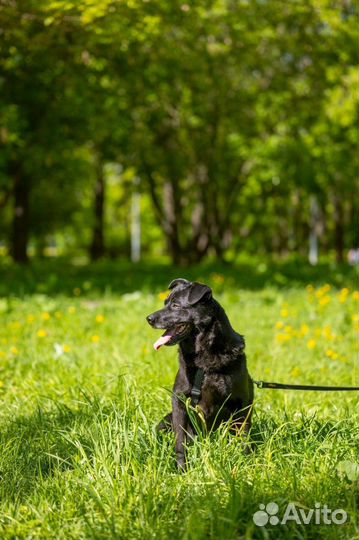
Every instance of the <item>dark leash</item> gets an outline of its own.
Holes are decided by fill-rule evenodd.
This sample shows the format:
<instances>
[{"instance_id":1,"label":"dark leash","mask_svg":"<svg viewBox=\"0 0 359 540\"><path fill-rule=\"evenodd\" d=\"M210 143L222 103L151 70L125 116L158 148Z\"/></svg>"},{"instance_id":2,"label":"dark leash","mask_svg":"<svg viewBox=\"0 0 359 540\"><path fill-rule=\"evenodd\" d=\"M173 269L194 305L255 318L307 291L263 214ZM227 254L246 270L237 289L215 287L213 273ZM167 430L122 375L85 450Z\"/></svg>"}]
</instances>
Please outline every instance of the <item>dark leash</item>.
<instances>
[{"instance_id":1,"label":"dark leash","mask_svg":"<svg viewBox=\"0 0 359 540\"><path fill-rule=\"evenodd\" d=\"M335 386L302 385L287 384L263 381L257 381L253 380L253 382L258 388L263 389L267 388L271 389L292 390L315 391L359 391L359 387ZM190 394L191 398L191 403L193 407L196 407L200 399L204 377L204 369L198 368L195 374L194 381Z\"/></svg>"},{"instance_id":2,"label":"dark leash","mask_svg":"<svg viewBox=\"0 0 359 540\"><path fill-rule=\"evenodd\" d=\"M254 384L256 384L258 388L262 389L265 388L274 389L293 390L316 391L359 391L359 387L324 386L310 385L297 385L277 383L275 382L257 381L253 380Z\"/></svg>"}]
</instances>

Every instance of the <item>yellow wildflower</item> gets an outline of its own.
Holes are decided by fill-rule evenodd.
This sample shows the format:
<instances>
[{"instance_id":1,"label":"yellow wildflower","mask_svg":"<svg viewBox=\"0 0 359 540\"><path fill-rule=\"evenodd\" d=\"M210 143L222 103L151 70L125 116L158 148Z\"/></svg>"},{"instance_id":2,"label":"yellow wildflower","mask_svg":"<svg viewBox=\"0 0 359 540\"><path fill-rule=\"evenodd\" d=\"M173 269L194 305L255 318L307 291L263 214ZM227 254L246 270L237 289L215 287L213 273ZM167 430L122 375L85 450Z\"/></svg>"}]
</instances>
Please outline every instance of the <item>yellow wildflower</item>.
<instances>
[{"instance_id":1,"label":"yellow wildflower","mask_svg":"<svg viewBox=\"0 0 359 540\"><path fill-rule=\"evenodd\" d=\"M326 290L325 292L324 288L320 288L316 291L315 295L319 300L322 297L326 294Z\"/></svg>"},{"instance_id":2,"label":"yellow wildflower","mask_svg":"<svg viewBox=\"0 0 359 540\"><path fill-rule=\"evenodd\" d=\"M310 349L314 349L316 346L316 341L313 339L309 339L307 343L307 347Z\"/></svg>"},{"instance_id":3,"label":"yellow wildflower","mask_svg":"<svg viewBox=\"0 0 359 540\"><path fill-rule=\"evenodd\" d=\"M72 306L71 305L68 309L68 313L72 314L76 313L76 307Z\"/></svg>"},{"instance_id":4,"label":"yellow wildflower","mask_svg":"<svg viewBox=\"0 0 359 540\"><path fill-rule=\"evenodd\" d=\"M320 306L323 307L327 305L331 300L330 296L327 295L320 298L319 303Z\"/></svg>"},{"instance_id":5,"label":"yellow wildflower","mask_svg":"<svg viewBox=\"0 0 359 540\"><path fill-rule=\"evenodd\" d=\"M47 331L43 329L39 329L37 333L37 335L39 338L43 338L47 336L48 335Z\"/></svg>"},{"instance_id":6,"label":"yellow wildflower","mask_svg":"<svg viewBox=\"0 0 359 540\"><path fill-rule=\"evenodd\" d=\"M291 375L294 377L298 377L301 373L301 372L300 368L296 367L294 367L291 372Z\"/></svg>"},{"instance_id":7,"label":"yellow wildflower","mask_svg":"<svg viewBox=\"0 0 359 540\"><path fill-rule=\"evenodd\" d=\"M63 346L63 352L65 353L69 353L71 351L71 347L69 345L65 344Z\"/></svg>"},{"instance_id":8,"label":"yellow wildflower","mask_svg":"<svg viewBox=\"0 0 359 540\"><path fill-rule=\"evenodd\" d=\"M32 324L35 320L35 317L34 316L30 314L30 315L27 316L27 322L28 324Z\"/></svg>"},{"instance_id":9,"label":"yellow wildflower","mask_svg":"<svg viewBox=\"0 0 359 540\"><path fill-rule=\"evenodd\" d=\"M353 300L358 301L359 299L359 291L354 291L352 295Z\"/></svg>"},{"instance_id":10,"label":"yellow wildflower","mask_svg":"<svg viewBox=\"0 0 359 540\"><path fill-rule=\"evenodd\" d=\"M323 327L322 332L323 337L328 340L331 341L333 340L335 336L332 332L331 328L328 324L327 326Z\"/></svg>"},{"instance_id":11,"label":"yellow wildflower","mask_svg":"<svg viewBox=\"0 0 359 540\"><path fill-rule=\"evenodd\" d=\"M168 296L168 292L167 291L165 292L160 292L158 295L159 300L164 301L167 297Z\"/></svg>"},{"instance_id":12,"label":"yellow wildflower","mask_svg":"<svg viewBox=\"0 0 359 540\"><path fill-rule=\"evenodd\" d=\"M13 346L10 350L11 354L15 356L19 354L19 352L17 348Z\"/></svg>"},{"instance_id":13,"label":"yellow wildflower","mask_svg":"<svg viewBox=\"0 0 359 540\"><path fill-rule=\"evenodd\" d=\"M4 382L0 380L0 388L3 388L4 386Z\"/></svg>"},{"instance_id":14,"label":"yellow wildflower","mask_svg":"<svg viewBox=\"0 0 359 540\"><path fill-rule=\"evenodd\" d=\"M276 339L277 343L281 344L287 341L291 340L291 336L287 334L281 333L280 333L276 335Z\"/></svg>"},{"instance_id":15,"label":"yellow wildflower","mask_svg":"<svg viewBox=\"0 0 359 540\"><path fill-rule=\"evenodd\" d=\"M283 328L284 327L284 323L281 321L277 321L275 325L275 328L279 330Z\"/></svg>"},{"instance_id":16,"label":"yellow wildflower","mask_svg":"<svg viewBox=\"0 0 359 540\"><path fill-rule=\"evenodd\" d=\"M98 335L94 335L91 337L91 341L94 343L98 343L100 341L100 337Z\"/></svg>"},{"instance_id":17,"label":"yellow wildflower","mask_svg":"<svg viewBox=\"0 0 359 540\"><path fill-rule=\"evenodd\" d=\"M2 351L0 351L0 358L2 358L6 356L6 353Z\"/></svg>"},{"instance_id":18,"label":"yellow wildflower","mask_svg":"<svg viewBox=\"0 0 359 540\"><path fill-rule=\"evenodd\" d=\"M284 317L288 317L289 313L287 309L285 308L283 308L280 313L281 317L286 318Z\"/></svg>"},{"instance_id":19,"label":"yellow wildflower","mask_svg":"<svg viewBox=\"0 0 359 540\"><path fill-rule=\"evenodd\" d=\"M42 312L42 319L45 320L45 321L50 319L51 317L51 316L48 312L44 312L43 314Z\"/></svg>"},{"instance_id":20,"label":"yellow wildflower","mask_svg":"<svg viewBox=\"0 0 359 540\"><path fill-rule=\"evenodd\" d=\"M302 324L300 328L299 334L301 338L307 335L309 331L309 326L306 324Z\"/></svg>"},{"instance_id":21,"label":"yellow wildflower","mask_svg":"<svg viewBox=\"0 0 359 540\"><path fill-rule=\"evenodd\" d=\"M96 317L96 319L95 319L97 323L103 323L105 319L105 318L102 314L98 314Z\"/></svg>"},{"instance_id":22,"label":"yellow wildflower","mask_svg":"<svg viewBox=\"0 0 359 540\"><path fill-rule=\"evenodd\" d=\"M347 288L342 288L339 294L339 302L341 303L345 303L347 300L349 292L349 289Z\"/></svg>"}]
</instances>

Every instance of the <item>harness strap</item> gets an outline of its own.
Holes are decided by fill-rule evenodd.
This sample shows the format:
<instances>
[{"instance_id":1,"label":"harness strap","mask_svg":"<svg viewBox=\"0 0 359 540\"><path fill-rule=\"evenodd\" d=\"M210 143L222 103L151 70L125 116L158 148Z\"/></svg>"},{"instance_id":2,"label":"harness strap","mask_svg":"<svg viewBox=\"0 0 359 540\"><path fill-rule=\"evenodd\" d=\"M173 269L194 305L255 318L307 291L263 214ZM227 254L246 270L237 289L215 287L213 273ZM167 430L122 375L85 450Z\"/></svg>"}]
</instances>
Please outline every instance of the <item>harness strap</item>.
<instances>
[{"instance_id":1,"label":"harness strap","mask_svg":"<svg viewBox=\"0 0 359 540\"><path fill-rule=\"evenodd\" d=\"M201 396L202 386L204 378L204 371L202 368L198 368L195 374L194 381L190 394L191 396L191 403L194 408L197 405L199 401Z\"/></svg>"},{"instance_id":2,"label":"harness strap","mask_svg":"<svg viewBox=\"0 0 359 540\"><path fill-rule=\"evenodd\" d=\"M274 382L258 381L253 381L257 386L259 388L281 389L296 390L321 391L359 391L359 387L346 387L324 386L302 385L295 385L278 383Z\"/></svg>"}]
</instances>

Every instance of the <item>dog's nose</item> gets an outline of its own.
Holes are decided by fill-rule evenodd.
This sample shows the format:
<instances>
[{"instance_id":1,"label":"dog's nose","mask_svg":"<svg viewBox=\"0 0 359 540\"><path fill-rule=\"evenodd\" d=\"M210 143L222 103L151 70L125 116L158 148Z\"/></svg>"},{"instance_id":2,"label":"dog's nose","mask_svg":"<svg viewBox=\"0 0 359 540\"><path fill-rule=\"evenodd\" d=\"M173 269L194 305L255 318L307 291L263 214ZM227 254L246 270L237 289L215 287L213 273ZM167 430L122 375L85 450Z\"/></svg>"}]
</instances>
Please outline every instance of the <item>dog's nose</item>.
<instances>
[{"instance_id":1,"label":"dog's nose","mask_svg":"<svg viewBox=\"0 0 359 540\"><path fill-rule=\"evenodd\" d=\"M154 315L148 315L146 318L147 322L151 325L153 324L155 318Z\"/></svg>"}]
</instances>

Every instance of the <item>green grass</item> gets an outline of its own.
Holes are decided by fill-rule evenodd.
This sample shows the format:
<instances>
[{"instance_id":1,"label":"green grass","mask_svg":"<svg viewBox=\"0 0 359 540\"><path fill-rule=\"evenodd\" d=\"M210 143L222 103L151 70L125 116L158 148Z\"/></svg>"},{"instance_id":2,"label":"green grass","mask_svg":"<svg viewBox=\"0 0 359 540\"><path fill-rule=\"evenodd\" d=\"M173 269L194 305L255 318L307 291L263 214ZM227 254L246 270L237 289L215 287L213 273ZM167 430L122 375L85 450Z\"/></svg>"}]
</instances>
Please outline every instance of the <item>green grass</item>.
<instances>
[{"instance_id":1,"label":"green grass","mask_svg":"<svg viewBox=\"0 0 359 540\"><path fill-rule=\"evenodd\" d=\"M160 294L173 276L198 277L212 285L215 295L227 311L234 327L246 337L249 369L254 378L306 384L359 385L358 309L359 305L355 271L324 266L314 270L297 264L267 265L244 263L234 267L217 268L210 265L184 271L161 265L134 267L105 262L88 268L55 263L38 263L26 271L12 267L0 267L1 313L0 342L0 506L0 539L199 539L359 539L359 423L358 394L257 390L252 435L256 451L245 456L240 442L223 428L210 437L200 437L189 449L189 469L184 475L176 471L173 436L157 436L153 427L170 408L170 392L177 366L176 348L164 348L155 353L151 346L159 334L148 326L144 316L161 306ZM345 525L299 524L256 526L251 519L261 503L277 502L282 516L288 501L309 510L317 503L347 510L350 519Z\"/></svg>"}]
</instances>

